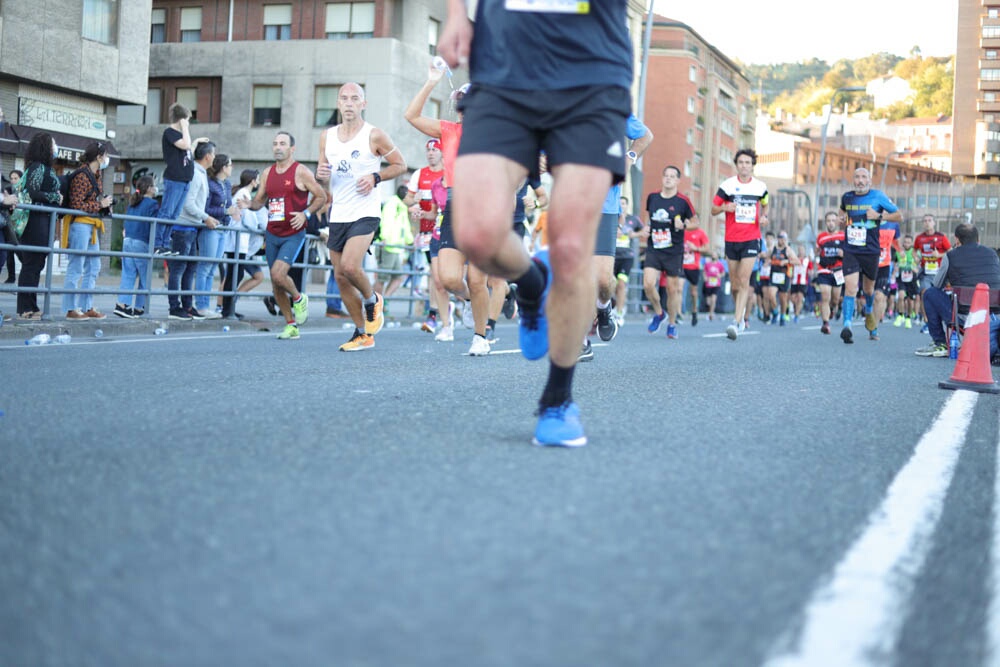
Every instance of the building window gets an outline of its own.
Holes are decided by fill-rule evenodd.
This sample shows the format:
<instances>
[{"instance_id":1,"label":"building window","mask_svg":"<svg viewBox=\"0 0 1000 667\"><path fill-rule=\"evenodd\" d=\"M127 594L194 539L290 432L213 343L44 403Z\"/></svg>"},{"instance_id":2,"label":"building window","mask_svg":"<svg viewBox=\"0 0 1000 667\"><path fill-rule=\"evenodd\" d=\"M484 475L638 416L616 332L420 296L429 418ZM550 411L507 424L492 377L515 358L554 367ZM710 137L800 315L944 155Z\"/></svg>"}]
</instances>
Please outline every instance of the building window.
<instances>
[{"instance_id":1,"label":"building window","mask_svg":"<svg viewBox=\"0 0 1000 667\"><path fill-rule=\"evenodd\" d=\"M428 38L429 52L432 56L437 54L437 46L440 33L440 21L433 19L429 19L428 24Z\"/></svg>"},{"instance_id":2,"label":"building window","mask_svg":"<svg viewBox=\"0 0 1000 667\"><path fill-rule=\"evenodd\" d=\"M83 0L82 38L109 44L116 44L119 5L117 0Z\"/></svg>"},{"instance_id":3,"label":"building window","mask_svg":"<svg viewBox=\"0 0 1000 667\"><path fill-rule=\"evenodd\" d=\"M687 109L688 113L695 113L695 101L693 97L688 97L687 102Z\"/></svg>"},{"instance_id":4,"label":"building window","mask_svg":"<svg viewBox=\"0 0 1000 667\"><path fill-rule=\"evenodd\" d=\"M144 121L144 124L151 125L160 123L163 111L162 106L162 90L158 88L149 88L147 92L147 102Z\"/></svg>"},{"instance_id":5,"label":"building window","mask_svg":"<svg viewBox=\"0 0 1000 667\"><path fill-rule=\"evenodd\" d=\"M694 141L694 132L692 129L688 129L686 133L686 143L689 145L693 145Z\"/></svg>"},{"instance_id":6,"label":"building window","mask_svg":"<svg viewBox=\"0 0 1000 667\"><path fill-rule=\"evenodd\" d=\"M314 127L326 127L336 125L340 123L340 116L337 107L337 97L339 89L339 85L324 85L315 87L314 111Z\"/></svg>"},{"instance_id":7,"label":"building window","mask_svg":"<svg viewBox=\"0 0 1000 667\"><path fill-rule=\"evenodd\" d=\"M202 7L186 7L181 9L180 32L181 42L201 42L202 20Z\"/></svg>"},{"instance_id":8,"label":"building window","mask_svg":"<svg viewBox=\"0 0 1000 667\"><path fill-rule=\"evenodd\" d=\"M175 98L176 102L181 104L189 109L191 113L191 122L197 122L198 118L198 88L190 87L178 87L175 91Z\"/></svg>"},{"instance_id":9,"label":"building window","mask_svg":"<svg viewBox=\"0 0 1000 667\"><path fill-rule=\"evenodd\" d=\"M689 68L689 79L692 83L697 81L697 70L696 66L692 65Z\"/></svg>"},{"instance_id":10,"label":"building window","mask_svg":"<svg viewBox=\"0 0 1000 667\"><path fill-rule=\"evenodd\" d=\"M375 7L375 2L358 2L348 3L332 3L326 5L326 39L370 38L374 37Z\"/></svg>"},{"instance_id":11,"label":"building window","mask_svg":"<svg viewBox=\"0 0 1000 667\"><path fill-rule=\"evenodd\" d=\"M430 98L425 106L425 114L427 117L441 119L441 102Z\"/></svg>"},{"instance_id":12,"label":"building window","mask_svg":"<svg viewBox=\"0 0 1000 667\"><path fill-rule=\"evenodd\" d=\"M985 102L989 102L991 103L996 101L996 93L994 92L985 92L984 95L984 100Z\"/></svg>"},{"instance_id":13,"label":"building window","mask_svg":"<svg viewBox=\"0 0 1000 667\"><path fill-rule=\"evenodd\" d=\"M984 81L1000 81L1000 69L994 69L984 68L980 70L980 79Z\"/></svg>"},{"instance_id":14,"label":"building window","mask_svg":"<svg viewBox=\"0 0 1000 667\"><path fill-rule=\"evenodd\" d=\"M281 125L281 112L282 90L281 86L253 86L253 112L252 125L257 126L264 126Z\"/></svg>"},{"instance_id":15,"label":"building window","mask_svg":"<svg viewBox=\"0 0 1000 667\"><path fill-rule=\"evenodd\" d=\"M164 43L166 40L166 9L152 9L151 24L150 43Z\"/></svg>"},{"instance_id":16,"label":"building window","mask_svg":"<svg viewBox=\"0 0 1000 667\"><path fill-rule=\"evenodd\" d=\"M994 7L990 7L987 11L988 18L994 19L1000 17L1000 9Z\"/></svg>"},{"instance_id":17,"label":"building window","mask_svg":"<svg viewBox=\"0 0 1000 667\"><path fill-rule=\"evenodd\" d=\"M720 149L720 158L723 162L728 164L733 161L733 154L731 150L724 147Z\"/></svg>"},{"instance_id":18,"label":"building window","mask_svg":"<svg viewBox=\"0 0 1000 667\"><path fill-rule=\"evenodd\" d=\"M987 50L985 53L985 59L990 60L998 59L997 58L997 51L995 50Z\"/></svg>"},{"instance_id":19,"label":"building window","mask_svg":"<svg viewBox=\"0 0 1000 667\"><path fill-rule=\"evenodd\" d=\"M689 161L685 161L684 166L684 176L686 177L690 177L691 175L691 162Z\"/></svg>"},{"instance_id":20,"label":"building window","mask_svg":"<svg viewBox=\"0 0 1000 667\"><path fill-rule=\"evenodd\" d=\"M1000 38L1000 26L992 25L988 25L982 27L982 37L985 39L993 39Z\"/></svg>"},{"instance_id":21,"label":"building window","mask_svg":"<svg viewBox=\"0 0 1000 667\"><path fill-rule=\"evenodd\" d=\"M264 39L268 41L287 40L291 39L292 9L292 5L288 4L282 4L278 5L264 5Z\"/></svg>"},{"instance_id":22,"label":"building window","mask_svg":"<svg viewBox=\"0 0 1000 667\"><path fill-rule=\"evenodd\" d=\"M720 121L720 128L723 133L733 138L735 130L733 122L727 118L722 118Z\"/></svg>"}]
</instances>

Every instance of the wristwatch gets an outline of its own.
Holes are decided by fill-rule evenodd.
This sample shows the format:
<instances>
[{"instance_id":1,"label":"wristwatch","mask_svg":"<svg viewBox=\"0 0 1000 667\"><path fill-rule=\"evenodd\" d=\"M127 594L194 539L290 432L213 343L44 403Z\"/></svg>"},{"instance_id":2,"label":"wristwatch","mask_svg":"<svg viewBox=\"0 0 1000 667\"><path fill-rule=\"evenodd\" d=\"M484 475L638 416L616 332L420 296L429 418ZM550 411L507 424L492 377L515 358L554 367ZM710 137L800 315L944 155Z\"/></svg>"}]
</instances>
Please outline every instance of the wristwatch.
<instances>
[{"instance_id":1,"label":"wristwatch","mask_svg":"<svg viewBox=\"0 0 1000 667\"><path fill-rule=\"evenodd\" d=\"M379 173L375 171L372 175L374 179L374 185L377 186L381 183L382 179Z\"/></svg>"}]
</instances>

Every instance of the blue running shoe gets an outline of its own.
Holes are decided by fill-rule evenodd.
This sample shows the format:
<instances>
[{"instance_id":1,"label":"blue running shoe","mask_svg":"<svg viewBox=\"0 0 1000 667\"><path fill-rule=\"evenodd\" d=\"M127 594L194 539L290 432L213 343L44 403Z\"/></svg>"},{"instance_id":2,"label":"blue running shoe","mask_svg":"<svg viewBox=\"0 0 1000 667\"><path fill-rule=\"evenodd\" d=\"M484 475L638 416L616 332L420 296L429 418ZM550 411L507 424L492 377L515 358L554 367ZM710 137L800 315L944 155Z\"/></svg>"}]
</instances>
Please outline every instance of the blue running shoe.
<instances>
[{"instance_id":1,"label":"blue running shoe","mask_svg":"<svg viewBox=\"0 0 1000 667\"><path fill-rule=\"evenodd\" d=\"M541 297L536 304L528 304L521 300L520 294L517 295L519 315L519 343L523 356L530 361L540 359L548 353L548 329L545 311L545 305L551 282L551 270L548 250L542 250L534 256L534 261L540 262L545 268L546 280L545 287Z\"/></svg>"},{"instance_id":2,"label":"blue running shoe","mask_svg":"<svg viewBox=\"0 0 1000 667\"><path fill-rule=\"evenodd\" d=\"M541 446L552 446L579 447L587 444L587 440L580 418L580 412L576 402L568 402L558 406L544 408L540 413L533 440L533 444Z\"/></svg>"},{"instance_id":3,"label":"blue running shoe","mask_svg":"<svg viewBox=\"0 0 1000 667\"><path fill-rule=\"evenodd\" d=\"M648 332L652 334L653 333L657 332L666 317L666 312L659 315L654 315L648 326Z\"/></svg>"},{"instance_id":4,"label":"blue running shoe","mask_svg":"<svg viewBox=\"0 0 1000 667\"><path fill-rule=\"evenodd\" d=\"M678 337L677 329L676 325L668 324L666 336L670 339L677 339Z\"/></svg>"}]
</instances>

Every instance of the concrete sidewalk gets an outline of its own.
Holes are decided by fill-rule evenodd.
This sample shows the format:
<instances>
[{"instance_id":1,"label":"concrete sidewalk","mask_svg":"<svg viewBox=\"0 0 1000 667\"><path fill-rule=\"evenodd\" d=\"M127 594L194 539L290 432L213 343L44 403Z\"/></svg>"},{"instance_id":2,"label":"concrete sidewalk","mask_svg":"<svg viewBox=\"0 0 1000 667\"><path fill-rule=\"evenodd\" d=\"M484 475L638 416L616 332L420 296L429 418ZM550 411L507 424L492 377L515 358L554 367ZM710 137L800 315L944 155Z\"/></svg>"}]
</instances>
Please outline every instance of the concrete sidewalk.
<instances>
[{"instance_id":1,"label":"concrete sidewalk","mask_svg":"<svg viewBox=\"0 0 1000 667\"><path fill-rule=\"evenodd\" d=\"M249 295L240 295L236 310L245 316L243 320L229 319L199 320L169 320L167 296L154 294L144 317L136 319L121 318L113 314L118 297L114 294L94 294L94 307L107 316L100 320L67 320L62 309L62 294L52 293L49 318L41 321L23 321L16 318L16 284L0 283L0 307L4 320L0 329L0 340L26 340L39 333L46 333L52 336L67 333L74 337L94 337L96 331L100 329L105 337L153 335L157 328L162 327L171 332L221 332L227 325L230 331L280 331L285 323L280 316L272 316L264 306L263 297L270 294L270 281L266 280ZM325 298L313 295L310 299L308 321L303 327L337 329L350 328L350 320L347 316L328 317ZM422 318L408 317L410 305L406 300L390 301L386 321L387 326L409 327ZM97 289L117 289L120 284L120 276L116 273L98 276ZM321 284L310 284L306 293L313 294L322 293L325 289L325 281ZM53 287L62 287L63 275L53 275ZM161 278L155 277L153 289L165 289ZM43 294L38 294L39 307L43 307ZM217 297L210 297L211 304L215 304Z\"/></svg>"}]
</instances>

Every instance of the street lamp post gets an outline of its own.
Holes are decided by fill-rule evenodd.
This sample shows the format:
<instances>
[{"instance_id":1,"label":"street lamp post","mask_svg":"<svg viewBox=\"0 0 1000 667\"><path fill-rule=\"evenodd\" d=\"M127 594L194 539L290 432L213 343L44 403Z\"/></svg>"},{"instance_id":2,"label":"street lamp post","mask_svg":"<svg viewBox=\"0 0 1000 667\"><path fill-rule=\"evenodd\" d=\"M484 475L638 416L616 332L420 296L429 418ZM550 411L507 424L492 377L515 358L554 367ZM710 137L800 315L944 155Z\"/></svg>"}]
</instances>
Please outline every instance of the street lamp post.
<instances>
[{"instance_id":1,"label":"street lamp post","mask_svg":"<svg viewBox=\"0 0 1000 667\"><path fill-rule=\"evenodd\" d=\"M797 203L797 199L798 195L802 195L805 199L807 211L811 213L813 209L809 194L803 190L792 188L779 188L778 192L782 194L793 195L793 204L795 212L795 222L798 222L797 214L798 210ZM798 230L796 241L802 241L802 239L798 238L807 227L809 228L809 241L814 240L815 234L810 222L808 220L801 230Z\"/></svg>"},{"instance_id":2,"label":"street lamp post","mask_svg":"<svg viewBox=\"0 0 1000 667\"><path fill-rule=\"evenodd\" d=\"M861 86L848 86L838 88L832 93L830 100L829 109L822 129L821 142L821 152L817 172L815 192L815 209L813 213L813 220L818 221L820 201L820 189L822 173L824 163L828 128L833 109L833 104L838 93L845 92L861 92L867 89Z\"/></svg>"}]
</instances>

